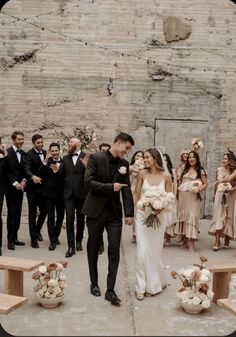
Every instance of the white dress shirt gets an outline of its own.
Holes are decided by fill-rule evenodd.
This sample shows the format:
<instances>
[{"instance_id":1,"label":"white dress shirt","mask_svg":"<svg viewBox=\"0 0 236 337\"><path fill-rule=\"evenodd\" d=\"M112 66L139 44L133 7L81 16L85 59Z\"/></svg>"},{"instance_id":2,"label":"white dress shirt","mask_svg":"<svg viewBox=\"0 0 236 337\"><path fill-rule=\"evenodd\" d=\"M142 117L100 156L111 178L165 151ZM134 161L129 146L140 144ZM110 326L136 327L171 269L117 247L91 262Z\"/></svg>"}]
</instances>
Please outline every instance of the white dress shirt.
<instances>
[{"instance_id":1,"label":"white dress shirt","mask_svg":"<svg viewBox=\"0 0 236 337\"><path fill-rule=\"evenodd\" d=\"M44 156L42 151L39 151L34 148L34 150L35 150L38 155L39 153L39 156L42 162L44 161Z\"/></svg>"},{"instance_id":2,"label":"white dress shirt","mask_svg":"<svg viewBox=\"0 0 236 337\"><path fill-rule=\"evenodd\" d=\"M81 150L77 151L79 152L75 152L79 155L73 155L72 153L72 159L75 166L76 164L76 163L81 152Z\"/></svg>"}]
</instances>

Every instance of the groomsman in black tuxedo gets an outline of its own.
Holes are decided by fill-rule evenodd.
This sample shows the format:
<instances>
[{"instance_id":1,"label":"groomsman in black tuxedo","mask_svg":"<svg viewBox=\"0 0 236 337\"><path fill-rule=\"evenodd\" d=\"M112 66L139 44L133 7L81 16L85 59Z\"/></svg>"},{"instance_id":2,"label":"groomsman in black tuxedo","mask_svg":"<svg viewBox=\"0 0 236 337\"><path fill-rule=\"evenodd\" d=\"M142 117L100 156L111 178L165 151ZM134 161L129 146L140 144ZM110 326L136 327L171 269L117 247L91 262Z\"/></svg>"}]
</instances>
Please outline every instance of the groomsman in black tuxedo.
<instances>
[{"instance_id":1,"label":"groomsman in black tuxedo","mask_svg":"<svg viewBox=\"0 0 236 337\"><path fill-rule=\"evenodd\" d=\"M8 250L15 250L15 245L22 246L26 244L18 239L18 231L20 227L21 216L23 197L24 190L26 186L27 181L23 163L24 163L26 153L22 149L24 142L24 136L23 132L19 131L14 131L11 136L13 145L8 149L8 156L6 157L6 161L7 189L6 193L7 209L7 230Z\"/></svg>"},{"instance_id":2,"label":"groomsman in black tuxedo","mask_svg":"<svg viewBox=\"0 0 236 337\"><path fill-rule=\"evenodd\" d=\"M108 265L107 288L105 299L109 301L114 305L120 305L120 300L114 290L119 261L120 244L122 229L122 206L120 200L120 190L122 195L125 217L124 222L129 225L133 224L134 207L129 178L129 164L127 160L122 159L129 151L134 143L133 138L125 133L120 133L115 139L110 150L103 152L98 152L91 155L86 167L85 182L88 186L89 191L82 210L83 214L87 215L86 221L88 229L88 236L87 249L90 278L91 282L90 289L92 295L97 296L102 296L98 284L98 273L97 266L99 246L104 228L106 228L108 239Z\"/></svg>"},{"instance_id":3,"label":"groomsman in black tuxedo","mask_svg":"<svg viewBox=\"0 0 236 337\"><path fill-rule=\"evenodd\" d=\"M6 191L6 171L5 167L6 163L7 150L6 145L3 145L0 136L0 257L2 254L2 249L1 251L2 245L2 227L3 223L2 218L2 209L4 200L4 196Z\"/></svg>"},{"instance_id":4,"label":"groomsman in black tuxedo","mask_svg":"<svg viewBox=\"0 0 236 337\"><path fill-rule=\"evenodd\" d=\"M43 172L43 187L42 194L45 198L46 202L48 231L50 242L49 250L55 250L56 246L60 244L58 239L60 234L63 221L64 217L64 201L63 197L64 179L62 172L59 170L62 160L60 157L60 145L57 143L52 143L49 147L49 152L51 156L44 167ZM54 218L56 214L56 219Z\"/></svg>"},{"instance_id":5,"label":"groomsman in black tuxedo","mask_svg":"<svg viewBox=\"0 0 236 337\"><path fill-rule=\"evenodd\" d=\"M42 194L42 173L44 164L43 163L46 157L46 152L43 148L43 138L40 134L35 134L32 138L33 148L27 152L26 160L24 166L27 178L27 184L26 188L28 204L28 214L29 228L31 240L31 248L39 248L38 241L44 241L40 232L41 230L47 214L46 210L45 199ZM39 214L37 219L37 209L39 209Z\"/></svg>"},{"instance_id":6,"label":"groomsman in black tuxedo","mask_svg":"<svg viewBox=\"0 0 236 337\"><path fill-rule=\"evenodd\" d=\"M84 177L86 160L87 156L81 149L81 143L79 139L74 137L75 138L71 138L68 144L68 155L63 157L63 163L62 167L65 179L64 186L64 198L66 214L66 226L67 232L68 250L66 253L65 257L72 257L75 253L75 243L76 245L76 250L81 252L82 248L82 242L84 230L85 221L85 217L81 212L84 202L86 195L86 190L84 184ZM76 235L75 237L74 229L75 211L76 213Z\"/></svg>"}]
</instances>

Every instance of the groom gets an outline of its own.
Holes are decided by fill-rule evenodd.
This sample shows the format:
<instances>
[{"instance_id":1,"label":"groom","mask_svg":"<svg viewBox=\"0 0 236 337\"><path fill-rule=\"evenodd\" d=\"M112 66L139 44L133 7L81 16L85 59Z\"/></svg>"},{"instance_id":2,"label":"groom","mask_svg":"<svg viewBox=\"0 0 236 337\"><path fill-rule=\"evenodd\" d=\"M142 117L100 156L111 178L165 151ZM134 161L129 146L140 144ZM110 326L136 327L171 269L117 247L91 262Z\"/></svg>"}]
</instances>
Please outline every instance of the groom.
<instances>
[{"instance_id":1,"label":"groom","mask_svg":"<svg viewBox=\"0 0 236 337\"><path fill-rule=\"evenodd\" d=\"M122 206L120 200L120 190L122 194L125 218L124 223L131 225L133 221L134 210L133 199L130 186L129 175L129 164L126 160L122 159L129 151L134 144L133 138L129 135L125 133L119 133L116 137L110 149L104 152L99 152L91 155L86 168L85 177L85 182L88 186L89 192L85 201L82 211L87 217L88 236L87 249L88 260L91 283L90 288L91 294L95 296L102 296L98 284L98 274L97 265L99 248L99 244L105 227L107 232L108 240L108 265L107 288L105 299L109 301L114 305L120 305L120 300L114 290L119 261L119 255L122 226Z\"/></svg>"}]
</instances>

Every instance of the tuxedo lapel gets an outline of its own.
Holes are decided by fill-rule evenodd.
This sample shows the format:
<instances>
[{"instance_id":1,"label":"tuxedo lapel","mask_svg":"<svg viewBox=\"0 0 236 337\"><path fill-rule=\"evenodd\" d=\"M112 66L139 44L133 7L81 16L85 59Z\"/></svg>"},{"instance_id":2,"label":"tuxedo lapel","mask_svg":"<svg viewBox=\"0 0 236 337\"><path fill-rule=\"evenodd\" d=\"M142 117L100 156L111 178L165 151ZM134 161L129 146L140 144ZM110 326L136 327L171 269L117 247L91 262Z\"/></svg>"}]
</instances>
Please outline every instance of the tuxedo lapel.
<instances>
[{"instance_id":1,"label":"tuxedo lapel","mask_svg":"<svg viewBox=\"0 0 236 337\"><path fill-rule=\"evenodd\" d=\"M110 166L109 158L107 154L106 158L105 165L104 169L105 168L106 173L108 181L111 181Z\"/></svg>"}]
</instances>

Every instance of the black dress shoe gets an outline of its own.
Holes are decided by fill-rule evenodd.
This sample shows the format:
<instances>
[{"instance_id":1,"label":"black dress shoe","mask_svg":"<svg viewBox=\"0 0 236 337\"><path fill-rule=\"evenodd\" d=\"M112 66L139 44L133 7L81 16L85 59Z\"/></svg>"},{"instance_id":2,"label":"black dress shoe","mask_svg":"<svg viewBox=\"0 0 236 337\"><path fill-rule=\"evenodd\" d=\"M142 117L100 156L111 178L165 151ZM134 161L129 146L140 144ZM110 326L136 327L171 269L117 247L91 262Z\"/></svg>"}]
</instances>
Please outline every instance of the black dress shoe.
<instances>
[{"instance_id":1,"label":"black dress shoe","mask_svg":"<svg viewBox=\"0 0 236 337\"><path fill-rule=\"evenodd\" d=\"M8 249L11 250L15 250L15 245L12 243L8 243Z\"/></svg>"},{"instance_id":2,"label":"black dress shoe","mask_svg":"<svg viewBox=\"0 0 236 337\"><path fill-rule=\"evenodd\" d=\"M76 250L78 251L82 251L83 249L82 244L79 242L77 242L76 245Z\"/></svg>"},{"instance_id":3,"label":"black dress shoe","mask_svg":"<svg viewBox=\"0 0 236 337\"><path fill-rule=\"evenodd\" d=\"M90 285L90 291L92 295L97 296L95 297L101 296L101 292L99 287L97 286Z\"/></svg>"},{"instance_id":4,"label":"black dress shoe","mask_svg":"<svg viewBox=\"0 0 236 337\"><path fill-rule=\"evenodd\" d=\"M38 242L36 241L31 241L31 247L34 248L39 248Z\"/></svg>"},{"instance_id":5,"label":"black dress shoe","mask_svg":"<svg viewBox=\"0 0 236 337\"><path fill-rule=\"evenodd\" d=\"M38 242L39 241L43 241L43 238L40 232L39 234L38 232L37 237Z\"/></svg>"},{"instance_id":6,"label":"black dress shoe","mask_svg":"<svg viewBox=\"0 0 236 337\"><path fill-rule=\"evenodd\" d=\"M52 251L55 250L56 246L56 244L55 243L51 243L48 249L48 250Z\"/></svg>"},{"instance_id":7,"label":"black dress shoe","mask_svg":"<svg viewBox=\"0 0 236 337\"><path fill-rule=\"evenodd\" d=\"M75 253L75 249L73 248L69 248L65 255L65 257L72 257Z\"/></svg>"},{"instance_id":8,"label":"black dress shoe","mask_svg":"<svg viewBox=\"0 0 236 337\"><path fill-rule=\"evenodd\" d=\"M105 300L108 300L113 305L119 306L121 301L113 290L107 290L105 294Z\"/></svg>"},{"instance_id":9,"label":"black dress shoe","mask_svg":"<svg viewBox=\"0 0 236 337\"><path fill-rule=\"evenodd\" d=\"M16 239L14 242L14 244L20 246L24 246L25 244L25 242L21 241L20 241Z\"/></svg>"},{"instance_id":10,"label":"black dress shoe","mask_svg":"<svg viewBox=\"0 0 236 337\"><path fill-rule=\"evenodd\" d=\"M57 238L55 242L56 245L60 245L60 242Z\"/></svg>"}]
</instances>

